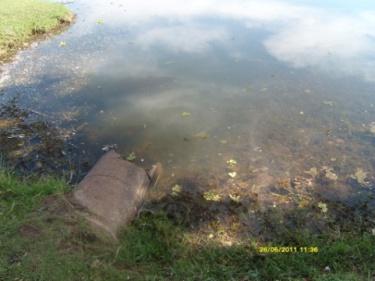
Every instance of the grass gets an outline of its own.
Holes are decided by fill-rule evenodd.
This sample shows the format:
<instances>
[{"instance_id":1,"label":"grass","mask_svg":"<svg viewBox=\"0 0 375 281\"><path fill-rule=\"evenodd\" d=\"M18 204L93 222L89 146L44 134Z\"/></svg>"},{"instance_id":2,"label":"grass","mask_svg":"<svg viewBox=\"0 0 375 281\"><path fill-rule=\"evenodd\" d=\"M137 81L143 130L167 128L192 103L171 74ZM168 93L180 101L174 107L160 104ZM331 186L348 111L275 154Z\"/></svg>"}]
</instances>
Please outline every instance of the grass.
<instances>
[{"instance_id":1,"label":"grass","mask_svg":"<svg viewBox=\"0 0 375 281\"><path fill-rule=\"evenodd\" d=\"M328 233L320 236L297 232L291 237L282 236L272 245L316 245L321 250L316 254L297 253L293 254L259 254L256 250L257 241L244 239L230 246L175 223L163 213L143 214L120 236L120 243L115 245L100 241L90 231L84 223L72 213L63 195L70 188L62 181L49 178L33 179L21 179L9 172L0 171L0 280L49 280L99 280L113 281L126 280L286 280L314 280L327 281L372 280L375 272L375 237L369 233L361 233L353 226L353 231ZM324 271L327 265L331 271Z\"/></svg>"},{"instance_id":2,"label":"grass","mask_svg":"<svg viewBox=\"0 0 375 281\"><path fill-rule=\"evenodd\" d=\"M66 7L60 4L54 3L44 0L0 0L0 59L6 58L13 54L19 49L27 46L28 42L40 36L57 30L62 26L72 21L73 15Z\"/></svg>"}]
</instances>

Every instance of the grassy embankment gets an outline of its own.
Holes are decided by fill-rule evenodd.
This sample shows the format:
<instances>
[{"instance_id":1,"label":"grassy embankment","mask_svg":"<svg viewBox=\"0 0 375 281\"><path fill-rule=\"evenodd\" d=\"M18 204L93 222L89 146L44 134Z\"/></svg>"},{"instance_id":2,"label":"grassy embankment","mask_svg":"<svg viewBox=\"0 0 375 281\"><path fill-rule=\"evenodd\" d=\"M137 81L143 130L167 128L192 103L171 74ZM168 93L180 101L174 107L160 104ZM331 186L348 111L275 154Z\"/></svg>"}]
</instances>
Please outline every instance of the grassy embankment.
<instances>
[{"instance_id":1,"label":"grassy embankment","mask_svg":"<svg viewBox=\"0 0 375 281\"><path fill-rule=\"evenodd\" d=\"M44 0L0 0L0 62L8 59L19 50L28 46L29 42L60 30L65 26L72 22L73 18L73 14L64 6L60 4L54 3Z\"/></svg>"},{"instance_id":2,"label":"grassy embankment","mask_svg":"<svg viewBox=\"0 0 375 281\"><path fill-rule=\"evenodd\" d=\"M36 180L28 179L20 179L8 172L0 171L0 280L62 280L115 280L249 280L372 280L375 269L375 237L369 233L360 233L354 228L350 233L338 232L317 236L295 233L293 238L281 235L273 244L280 245L317 245L321 251L317 254L273 254L261 255L256 252L254 241L244 240L233 246L224 246L207 237L195 233L181 225L176 224L161 213L141 216L122 234L118 245L111 245L99 241L78 218L69 212L70 206L63 195L69 188L63 181L45 178ZM328 265L330 270L323 270Z\"/></svg>"}]
</instances>

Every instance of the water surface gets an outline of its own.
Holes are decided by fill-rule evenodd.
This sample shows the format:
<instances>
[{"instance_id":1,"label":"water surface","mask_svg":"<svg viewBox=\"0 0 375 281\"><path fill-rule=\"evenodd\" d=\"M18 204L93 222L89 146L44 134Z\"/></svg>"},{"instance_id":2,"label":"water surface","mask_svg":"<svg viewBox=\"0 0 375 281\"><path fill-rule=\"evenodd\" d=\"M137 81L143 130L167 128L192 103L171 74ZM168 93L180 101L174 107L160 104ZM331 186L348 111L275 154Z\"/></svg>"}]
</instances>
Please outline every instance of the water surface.
<instances>
[{"instance_id":1,"label":"water surface","mask_svg":"<svg viewBox=\"0 0 375 281\"><path fill-rule=\"evenodd\" d=\"M177 183L181 185L192 181L205 190L211 190L225 197L234 194L261 194L264 189L268 195L259 198L265 204L288 204L292 201L302 201L301 197L270 195L270 188L284 188L299 195L316 192L324 198L347 200L355 194L369 192L374 185L375 123L375 5L370 1L264 1L238 0L232 1L214 0L186 1L170 0L146 1L120 1L78 0L68 6L77 13L76 23L66 32L20 53L15 62L5 66L1 81L3 103L16 96L19 105L39 113L63 128L75 128L74 134L68 134L80 149L94 161L103 153L102 148L108 145L116 145L119 152L126 156L133 152L136 156L135 163L147 168L157 160L163 164L165 171L161 186L168 190ZM326 179L327 171L332 172L338 179ZM235 160L237 164L227 164L229 159ZM65 48L60 46L60 42L66 42Z\"/></svg>"}]
</instances>

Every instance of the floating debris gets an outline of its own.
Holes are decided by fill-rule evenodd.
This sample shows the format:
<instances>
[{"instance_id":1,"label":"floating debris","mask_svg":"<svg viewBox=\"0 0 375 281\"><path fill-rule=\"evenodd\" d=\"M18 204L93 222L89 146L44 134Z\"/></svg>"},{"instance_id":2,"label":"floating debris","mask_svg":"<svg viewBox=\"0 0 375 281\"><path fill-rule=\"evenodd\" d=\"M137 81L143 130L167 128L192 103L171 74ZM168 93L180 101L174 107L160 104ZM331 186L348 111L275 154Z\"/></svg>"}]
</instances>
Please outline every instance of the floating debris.
<instances>
[{"instance_id":1,"label":"floating debris","mask_svg":"<svg viewBox=\"0 0 375 281\"><path fill-rule=\"evenodd\" d=\"M105 24L104 23L103 19L99 19L95 22L99 25Z\"/></svg>"},{"instance_id":2,"label":"floating debris","mask_svg":"<svg viewBox=\"0 0 375 281\"><path fill-rule=\"evenodd\" d=\"M320 208L322 213L327 213L328 210L327 205L326 203L320 202L318 204L318 208Z\"/></svg>"},{"instance_id":3,"label":"floating debris","mask_svg":"<svg viewBox=\"0 0 375 281\"><path fill-rule=\"evenodd\" d=\"M220 143L223 144L227 144L229 142L226 140L220 140Z\"/></svg>"},{"instance_id":4,"label":"floating debris","mask_svg":"<svg viewBox=\"0 0 375 281\"><path fill-rule=\"evenodd\" d=\"M313 167L307 171L304 172L314 178L318 175L318 171L316 167Z\"/></svg>"},{"instance_id":5,"label":"floating debris","mask_svg":"<svg viewBox=\"0 0 375 281\"><path fill-rule=\"evenodd\" d=\"M313 185L312 179L306 178L300 176L296 176L291 182L292 186L297 189L307 188L308 187L312 187Z\"/></svg>"},{"instance_id":6,"label":"floating debris","mask_svg":"<svg viewBox=\"0 0 375 281\"><path fill-rule=\"evenodd\" d=\"M221 196L219 194L209 191L210 192L205 192L203 195L204 199L208 201L213 201L217 202L221 200Z\"/></svg>"},{"instance_id":7,"label":"floating debris","mask_svg":"<svg viewBox=\"0 0 375 281\"><path fill-rule=\"evenodd\" d=\"M369 131L373 134L375 134L375 122L371 122L369 125Z\"/></svg>"},{"instance_id":8,"label":"floating debris","mask_svg":"<svg viewBox=\"0 0 375 281\"><path fill-rule=\"evenodd\" d=\"M322 172L324 177L325 178L329 180L334 181L338 180L338 176L334 173L333 169L326 166L323 166Z\"/></svg>"},{"instance_id":9,"label":"floating debris","mask_svg":"<svg viewBox=\"0 0 375 281\"><path fill-rule=\"evenodd\" d=\"M59 44L59 47L65 47L66 46L66 42L65 41L61 41Z\"/></svg>"},{"instance_id":10,"label":"floating debris","mask_svg":"<svg viewBox=\"0 0 375 281\"><path fill-rule=\"evenodd\" d=\"M85 151L79 149L78 146L72 143L73 136L75 135L75 130L71 128L68 129L59 127L56 123L44 121L45 115L33 110L20 107L17 99L13 99L0 106L0 139L1 143L0 147L1 153L9 166L17 170L19 173L27 175L34 172L45 174L51 173L66 176L69 168L80 165L75 159L80 157L76 155L82 155ZM69 182L76 179L76 175L69 177ZM86 167L80 166L84 171ZM68 153L69 157L65 157Z\"/></svg>"},{"instance_id":11,"label":"floating debris","mask_svg":"<svg viewBox=\"0 0 375 281\"><path fill-rule=\"evenodd\" d=\"M106 144L108 145L104 145L102 148L102 151L107 152L111 150L113 150L117 149L117 144Z\"/></svg>"},{"instance_id":12,"label":"floating debris","mask_svg":"<svg viewBox=\"0 0 375 281\"><path fill-rule=\"evenodd\" d=\"M331 107L334 105L333 101L323 101L323 104L328 106L332 106Z\"/></svg>"},{"instance_id":13,"label":"floating debris","mask_svg":"<svg viewBox=\"0 0 375 281\"><path fill-rule=\"evenodd\" d=\"M191 113L189 112L182 112L181 115L183 117L190 117L191 115Z\"/></svg>"},{"instance_id":14,"label":"floating debris","mask_svg":"<svg viewBox=\"0 0 375 281\"><path fill-rule=\"evenodd\" d=\"M130 161L134 161L136 158L136 156L134 152L131 152L126 158L126 160Z\"/></svg>"},{"instance_id":15,"label":"floating debris","mask_svg":"<svg viewBox=\"0 0 375 281\"><path fill-rule=\"evenodd\" d=\"M208 139L209 137L210 136L206 133L208 132L202 131L198 133L193 136L194 138L201 139Z\"/></svg>"},{"instance_id":16,"label":"floating debris","mask_svg":"<svg viewBox=\"0 0 375 281\"><path fill-rule=\"evenodd\" d=\"M228 159L226 163L230 166L232 167L237 165L237 161L233 159L229 159L229 161Z\"/></svg>"},{"instance_id":17,"label":"floating debris","mask_svg":"<svg viewBox=\"0 0 375 281\"><path fill-rule=\"evenodd\" d=\"M304 115L304 112L302 111L301 110L299 114L301 115Z\"/></svg>"},{"instance_id":18,"label":"floating debris","mask_svg":"<svg viewBox=\"0 0 375 281\"><path fill-rule=\"evenodd\" d=\"M173 186L172 189L172 196L178 196L182 191L182 186L181 186L177 184Z\"/></svg>"},{"instance_id":19,"label":"floating debris","mask_svg":"<svg viewBox=\"0 0 375 281\"><path fill-rule=\"evenodd\" d=\"M229 198L233 201L237 203L239 203L241 199L240 195L230 194L229 193Z\"/></svg>"},{"instance_id":20,"label":"floating debris","mask_svg":"<svg viewBox=\"0 0 375 281\"><path fill-rule=\"evenodd\" d=\"M263 151L261 147L257 146L259 147L255 147L254 150L253 148L254 152L262 152Z\"/></svg>"},{"instance_id":21,"label":"floating debris","mask_svg":"<svg viewBox=\"0 0 375 281\"><path fill-rule=\"evenodd\" d=\"M281 179L277 181L277 186L284 189L289 189L291 185L291 180L288 178L284 179Z\"/></svg>"},{"instance_id":22,"label":"floating debris","mask_svg":"<svg viewBox=\"0 0 375 281\"><path fill-rule=\"evenodd\" d=\"M228 174L231 178L235 178L237 176L237 172L229 172Z\"/></svg>"},{"instance_id":23,"label":"floating debris","mask_svg":"<svg viewBox=\"0 0 375 281\"><path fill-rule=\"evenodd\" d=\"M309 206L310 205L310 201L312 201L308 198L303 198L299 201L298 206L300 208L305 208Z\"/></svg>"},{"instance_id":24,"label":"floating debris","mask_svg":"<svg viewBox=\"0 0 375 281\"><path fill-rule=\"evenodd\" d=\"M368 186L369 184L370 183L366 180L367 178L367 173L362 170L361 168L357 168L355 174L350 176L352 177L351 178L355 179L357 182L363 186Z\"/></svg>"}]
</instances>

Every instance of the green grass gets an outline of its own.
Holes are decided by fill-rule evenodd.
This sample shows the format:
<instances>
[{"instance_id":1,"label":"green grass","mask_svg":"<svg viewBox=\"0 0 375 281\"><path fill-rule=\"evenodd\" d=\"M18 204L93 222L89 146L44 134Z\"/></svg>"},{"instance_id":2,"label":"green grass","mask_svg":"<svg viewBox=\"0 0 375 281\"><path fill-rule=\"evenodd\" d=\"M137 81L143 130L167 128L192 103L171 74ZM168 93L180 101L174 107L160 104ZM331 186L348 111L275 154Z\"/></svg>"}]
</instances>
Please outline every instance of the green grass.
<instances>
[{"instance_id":1,"label":"green grass","mask_svg":"<svg viewBox=\"0 0 375 281\"><path fill-rule=\"evenodd\" d=\"M62 25L72 21L73 15L66 7L60 4L54 3L44 0L0 0L0 58L8 56L14 53L26 43L38 36L48 33L51 31L56 30Z\"/></svg>"},{"instance_id":2,"label":"green grass","mask_svg":"<svg viewBox=\"0 0 375 281\"><path fill-rule=\"evenodd\" d=\"M85 223L69 211L71 207L63 195L69 188L64 182L49 178L21 180L11 173L2 171L0 175L0 280L44 280L48 281L85 280L104 280L108 281L131 280L290 280L314 280L327 281L372 280L375 269L375 237L368 233L357 232L354 225L352 231L328 233L318 236L305 233L296 233L291 237L279 237L272 245L317 245L321 251L317 254L258 254L255 247L257 241L241 240L231 246L224 246L220 242L190 230L173 222L162 213L141 215L120 237L120 243L115 245L100 241L90 232ZM323 271L326 266L330 267L330 272Z\"/></svg>"}]
</instances>

